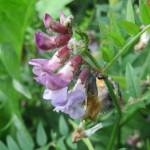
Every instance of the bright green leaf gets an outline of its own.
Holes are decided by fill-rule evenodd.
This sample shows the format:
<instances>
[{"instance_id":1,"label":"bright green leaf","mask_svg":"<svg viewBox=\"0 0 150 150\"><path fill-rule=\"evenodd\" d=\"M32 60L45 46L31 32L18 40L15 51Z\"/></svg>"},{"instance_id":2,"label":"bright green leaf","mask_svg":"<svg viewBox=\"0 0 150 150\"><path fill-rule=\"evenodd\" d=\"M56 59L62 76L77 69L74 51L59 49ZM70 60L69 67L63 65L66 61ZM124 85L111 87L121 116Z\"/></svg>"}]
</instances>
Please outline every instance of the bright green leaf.
<instances>
[{"instance_id":1,"label":"bright green leaf","mask_svg":"<svg viewBox=\"0 0 150 150\"><path fill-rule=\"evenodd\" d=\"M140 0L139 3L140 14L140 18L143 24L150 24L150 7L147 3L147 0L146 1L144 0Z\"/></svg>"},{"instance_id":2,"label":"bright green leaf","mask_svg":"<svg viewBox=\"0 0 150 150\"><path fill-rule=\"evenodd\" d=\"M49 13L51 15L55 18L58 18L59 15L62 10L65 14L70 14L70 13L69 9L68 9L64 7L72 1L74 0L60 0L62 1L58 0L39 0L36 4L36 8L39 13L40 18L44 18L42 17L46 14L44 13Z\"/></svg>"},{"instance_id":3,"label":"bright green leaf","mask_svg":"<svg viewBox=\"0 0 150 150\"><path fill-rule=\"evenodd\" d=\"M133 7L132 0L128 0L127 5L127 16L126 17L127 21L134 23L135 23L134 12Z\"/></svg>"},{"instance_id":4,"label":"bright green leaf","mask_svg":"<svg viewBox=\"0 0 150 150\"><path fill-rule=\"evenodd\" d=\"M22 46L24 38L24 34L28 26L31 21L31 16L33 15L34 7L35 0L7 0L9 1L4 0L0 0L0 34L0 43L2 43L9 42L14 48L15 51L20 61L20 59L22 50ZM9 54L8 52L7 54ZM12 56L13 58L13 55ZM14 60L15 62L15 59Z\"/></svg>"},{"instance_id":5,"label":"bright green leaf","mask_svg":"<svg viewBox=\"0 0 150 150\"><path fill-rule=\"evenodd\" d=\"M138 26L135 24L131 22L127 21L123 21L122 20L121 25L129 35L133 35L137 34L140 30L139 26Z\"/></svg>"},{"instance_id":6,"label":"bright green leaf","mask_svg":"<svg viewBox=\"0 0 150 150\"><path fill-rule=\"evenodd\" d=\"M17 80L13 79L13 85L16 90L17 91L29 99L33 98L32 97L30 91L27 89L29 88L27 88Z\"/></svg>"},{"instance_id":7,"label":"bright green leaf","mask_svg":"<svg viewBox=\"0 0 150 150\"><path fill-rule=\"evenodd\" d=\"M11 77L16 78L18 78L20 73L19 58L18 58L12 45L8 43L4 43L6 44L0 45L0 58L6 69Z\"/></svg>"}]
</instances>

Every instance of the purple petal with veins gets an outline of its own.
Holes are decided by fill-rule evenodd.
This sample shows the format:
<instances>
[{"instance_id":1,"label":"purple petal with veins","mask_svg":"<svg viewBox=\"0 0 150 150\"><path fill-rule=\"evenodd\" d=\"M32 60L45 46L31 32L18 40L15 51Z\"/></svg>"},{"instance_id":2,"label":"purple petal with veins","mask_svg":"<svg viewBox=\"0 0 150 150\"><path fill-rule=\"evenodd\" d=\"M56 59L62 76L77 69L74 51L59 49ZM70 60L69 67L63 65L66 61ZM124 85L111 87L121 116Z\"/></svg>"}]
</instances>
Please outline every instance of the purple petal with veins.
<instances>
[{"instance_id":1,"label":"purple petal with veins","mask_svg":"<svg viewBox=\"0 0 150 150\"><path fill-rule=\"evenodd\" d=\"M53 90L45 89L44 93L43 94L43 98L46 100L51 100L53 106L64 106L66 104L67 100L67 94L68 90L67 92L68 88L66 87L58 90Z\"/></svg>"},{"instance_id":2,"label":"purple petal with veins","mask_svg":"<svg viewBox=\"0 0 150 150\"><path fill-rule=\"evenodd\" d=\"M37 47L42 50L51 50L55 48L58 48L67 44L71 37L71 35L69 34L60 34L56 36L51 36L51 37L46 34L42 32L37 32L35 35L35 39Z\"/></svg>"},{"instance_id":3,"label":"purple petal with veins","mask_svg":"<svg viewBox=\"0 0 150 150\"><path fill-rule=\"evenodd\" d=\"M68 84L68 82L60 77L59 75L52 73L50 73L44 72L43 75L42 75L35 77L35 80L39 83L43 85L47 88L51 89L52 90L56 90L66 87Z\"/></svg>"}]
</instances>

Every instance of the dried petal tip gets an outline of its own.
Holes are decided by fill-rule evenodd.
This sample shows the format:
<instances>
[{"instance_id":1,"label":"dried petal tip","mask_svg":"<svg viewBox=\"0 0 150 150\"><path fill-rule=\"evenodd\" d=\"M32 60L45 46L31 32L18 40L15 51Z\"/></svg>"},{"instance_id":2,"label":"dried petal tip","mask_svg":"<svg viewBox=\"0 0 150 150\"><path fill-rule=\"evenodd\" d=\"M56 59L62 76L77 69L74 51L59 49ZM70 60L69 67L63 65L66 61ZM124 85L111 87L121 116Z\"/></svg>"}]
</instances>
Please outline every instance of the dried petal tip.
<instances>
[{"instance_id":1,"label":"dried petal tip","mask_svg":"<svg viewBox=\"0 0 150 150\"><path fill-rule=\"evenodd\" d=\"M83 138L87 137L85 135L84 129L82 128L78 128L73 132L72 137L72 142L75 143L76 143Z\"/></svg>"},{"instance_id":2,"label":"dried petal tip","mask_svg":"<svg viewBox=\"0 0 150 150\"><path fill-rule=\"evenodd\" d=\"M83 138L85 138L91 136L96 132L103 127L102 123L99 123L93 127L86 130L82 128L77 128L73 134L72 135L72 139L73 143L75 143L82 139Z\"/></svg>"},{"instance_id":3,"label":"dried petal tip","mask_svg":"<svg viewBox=\"0 0 150 150\"><path fill-rule=\"evenodd\" d=\"M63 14L65 13L61 13L60 16L60 22L63 26L67 27L71 25L73 18L73 16L71 15L67 17Z\"/></svg>"},{"instance_id":4,"label":"dried petal tip","mask_svg":"<svg viewBox=\"0 0 150 150\"><path fill-rule=\"evenodd\" d=\"M99 123L97 124L93 127L89 129L85 130L85 136L88 137L92 135L96 132L103 127L102 123Z\"/></svg>"}]
</instances>

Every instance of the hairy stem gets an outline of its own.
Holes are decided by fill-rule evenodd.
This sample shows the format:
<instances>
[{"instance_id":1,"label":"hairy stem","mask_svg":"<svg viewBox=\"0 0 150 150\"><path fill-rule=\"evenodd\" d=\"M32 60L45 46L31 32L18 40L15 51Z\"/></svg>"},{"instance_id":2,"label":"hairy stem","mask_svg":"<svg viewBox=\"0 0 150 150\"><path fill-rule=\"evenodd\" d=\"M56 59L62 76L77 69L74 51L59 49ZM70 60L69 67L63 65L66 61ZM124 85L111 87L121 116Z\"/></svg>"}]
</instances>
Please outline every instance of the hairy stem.
<instances>
[{"instance_id":1,"label":"hairy stem","mask_svg":"<svg viewBox=\"0 0 150 150\"><path fill-rule=\"evenodd\" d=\"M119 147L121 139L121 128L120 124L122 113L120 105L117 97L115 93L114 92L113 87L111 82L106 78L105 81L106 85L108 89L113 102L116 108L118 113L118 117L117 120L116 125L115 125L113 130L112 133L108 146L108 148L106 149L111 150L113 145L114 145L115 139L116 137L117 139L117 147Z\"/></svg>"},{"instance_id":2,"label":"hairy stem","mask_svg":"<svg viewBox=\"0 0 150 150\"><path fill-rule=\"evenodd\" d=\"M120 49L118 53L116 55L106 66L103 70L103 72L106 72L118 59L123 53L127 51L130 46L138 39L141 35L142 34L149 29L150 29L150 25L147 26L140 32L132 38L131 37L131 41L130 39L129 42L125 45L121 48L123 49Z\"/></svg>"}]
</instances>

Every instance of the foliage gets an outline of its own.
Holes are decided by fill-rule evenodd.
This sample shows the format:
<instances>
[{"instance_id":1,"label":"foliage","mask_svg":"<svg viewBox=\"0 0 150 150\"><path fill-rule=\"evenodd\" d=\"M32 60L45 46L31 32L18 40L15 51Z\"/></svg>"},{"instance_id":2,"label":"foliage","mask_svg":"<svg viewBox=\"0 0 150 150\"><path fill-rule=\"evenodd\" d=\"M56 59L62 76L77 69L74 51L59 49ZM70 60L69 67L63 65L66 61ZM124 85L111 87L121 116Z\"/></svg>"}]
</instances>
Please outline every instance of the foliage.
<instances>
[{"instance_id":1,"label":"foliage","mask_svg":"<svg viewBox=\"0 0 150 150\"><path fill-rule=\"evenodd\" d=\"M150 4L149 0L141 0L137 1L133 0L110 0L107 2L104 0L85 0L87 1L71 0L41 0L37 1L33 0L0 0L0 77L0 150L30 150L34 149L41 150L56 149L56 150L79 149L93 149L97 150L102 149L118 148L130 149L134 148L139 149L150 149L150 131L149 127L150 121L150 70L149 66L150 58L150 42L145 48L140 51L134 51L134 47L137 42L144 31L140 29L142 25L150 25ZM118 105L116 105L114 99L117 99L111 89L107 82L115 107L112 109L101 113L96 122L101 122L105 124L103 128L92 136L77 143L73 144L71 140L71 133L74 127L78 122L69 121L67 116L54 112L49 103L42 100L42 88L36 84L32 77L31 69L28 64L28 59L42 56L47 57L51 54L48 53L44 54L37 51L34 42L34 35L35 31L42 29L44 30L41 18L45 12L48 12L57 18L62 10L67 14L71 14L75 16L74 27L82 30L85 32L94 31L94 40L91 44L95 43L97 48L92 51L97 67L93 61L86 59L87 62L96 68L100 67L105 75L110 77L120 85L120 89L123 100L120 119L118 116ZM137 145L129 145L128 140L135 134L139 136L139 140ZM117 135L116 130L120 133L120 137ZM145 31L150 29L148 27Z\"/></svg>"}]
</instances>

